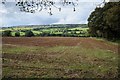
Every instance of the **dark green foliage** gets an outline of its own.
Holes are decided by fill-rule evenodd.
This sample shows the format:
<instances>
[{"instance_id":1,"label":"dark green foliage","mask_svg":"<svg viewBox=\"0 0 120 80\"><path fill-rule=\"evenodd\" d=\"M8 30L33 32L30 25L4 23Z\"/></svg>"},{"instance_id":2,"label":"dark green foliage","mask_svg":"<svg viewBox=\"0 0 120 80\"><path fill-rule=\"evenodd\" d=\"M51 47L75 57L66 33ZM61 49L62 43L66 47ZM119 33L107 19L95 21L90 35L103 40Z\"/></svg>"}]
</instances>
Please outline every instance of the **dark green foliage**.
<instances>
[{"instance_id":1,"label":"dark green foliage","mask_svg":"<svg viewBox=\"0 0 120 80\"><path fill-rule=\"evenodd\" d=\"M81 28L87 24L79 24L79 27L78 24L70 24L72 25L68 24L63 25L65 26L61 25L62 26L58 25L51 25L51 27L48 25L44 27L43 25L41 26L36 26L38 27L34 26L29 27L31 26L17 27L2 28L3 31L1 32L8 30L8 29L12 31L11 33L13 34L11 35L17 37L22 36L20 37L24 36L28 37L35 36L39 36L37 37L41 36L44 37L51 36L66 37L85 37L83 36L88 37L89 37L88 32L89 28Z\"/></svg>"},{"instance_id":2,"label":"dark green foliage","mask_svg":"<svg viewBox=\"0 0 120 80\"><path fill-rule=\"evenodd\" d=\"M26 30L19 30L22 32L26 32Z\"/></svg>"},{"instance_id":3,"label":"dark green foliage","mask_svg":"<svg viewBox=\"0 0 120 80\"><path fill-rule=\"evenodd\" d=\"M10 30L5 30L4 32L3 30L2 36L10 37L11 36L11 32L13 31Z\"/></svg>"},{"instance_id":4,"label":"dark green foliage","mask_svg":"<svg viewBox=\"0 0 120 80\"><path fill-rule=\"evenodd\" d=\"M90 36L99 37L103 37L109 40L112 40L120 38L119 36L120 34L120 28L119 24L120 20L119 21L120 17L120 2L109 2L108 4L107 2L103 8L99 8L101 7L95 9L95 11L93 11L88 19L88 27L90 28L89 33L92 35Z\"/></svg>"},{"instance_id":5,"label":"dark green foliage","mask_svg":"<svg viewBox=\"0 0 120 80\"><path fill-rule=\"evenodd\" d=\"M20 32L16 32L15 35L17 37L21 36L20 35Z\"/></svg>"},{"instance_id":6,"label":"dark green foliage","mask_svg":"<svg viewBox=\"0 0 120 80\"><path fill-rule=\"evenodd\" d=\"M35 35L34 34L31 30L27 30L25 33L26 38L27 37L31 37Z\"/></svg>"},{"instance_id":7,"label":"dark green foliage","mask_svg":"<svg viewBox=\"0 0 120 80\"><path fill-rule=\"evenodd\" d=\"M42 36L50 36L50 33L48 32L43 32L39 35Z\"/></svg>"}]
</instances>

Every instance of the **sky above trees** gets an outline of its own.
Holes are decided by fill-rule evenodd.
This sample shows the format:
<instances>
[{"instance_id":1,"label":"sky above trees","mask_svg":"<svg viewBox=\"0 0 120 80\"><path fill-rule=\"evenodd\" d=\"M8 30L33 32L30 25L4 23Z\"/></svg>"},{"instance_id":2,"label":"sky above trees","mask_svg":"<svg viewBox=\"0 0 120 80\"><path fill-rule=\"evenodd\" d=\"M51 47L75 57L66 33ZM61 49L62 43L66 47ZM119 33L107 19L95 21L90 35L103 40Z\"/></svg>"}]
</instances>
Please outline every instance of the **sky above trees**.
<instances>
[{"instance_id":1,"label":"sky above trees","mask_svg":"<svg viewBox=\"0 0 120 80\"><path fill-rule=\"evenodd\" d=\"M42 12L30 13L20 12L18 8L19 7L16 7L14 2L7 2L6 5L4 5L0 4L1 5L0 10L0 27L18 26L21 25L37 25L54 24L86 24L87 22L87 20L92 11L94 11L94 10L98 4L99 4L104 0L81 0L76 8L76 10L77 11L73 12L73 7L71 6L62 7L62 9L60 13L59 10L55 8L52 8L53 15L51 17L46 10L40 11Z\"/></svg>"}]
</instances>

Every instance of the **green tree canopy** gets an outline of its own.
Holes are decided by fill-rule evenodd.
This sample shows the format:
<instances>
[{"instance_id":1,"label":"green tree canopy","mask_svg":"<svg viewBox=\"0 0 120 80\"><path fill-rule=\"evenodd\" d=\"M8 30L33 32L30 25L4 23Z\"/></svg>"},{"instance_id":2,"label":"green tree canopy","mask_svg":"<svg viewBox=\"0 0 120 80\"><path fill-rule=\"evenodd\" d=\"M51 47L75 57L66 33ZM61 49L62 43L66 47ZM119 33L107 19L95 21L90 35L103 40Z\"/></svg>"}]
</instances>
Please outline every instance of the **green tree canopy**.
<instances>
[{"instance_id":1,"label":"green tree canopy","mask_svg":"<svg viewBox=\"0 0 120 80\"><path fill-rule=\"evenodd\" d=\"M27 30L26 32L25 30L25 35L26 37L30 37L34 36L34 34L31 30Z\"/></svg>"},{"instance_id":2,"label":"green tree canopy","mask_svg":"<svg viewBox=\"0 0 120 80\"><path fill-rule=\"evenodd\" d=\"M105 4L104 7L97 7L91 14L88 19L88 26L90 29L90 34L93 36L101 36L107 39L115 39L120 38L119 36L120 34L120 28L119 24L120 20L120 2L109 2Z\"/></svg>"},{"instance_id":3,"label":"green tree canopy","mask_svg":"<svg viewBox=\"0 0 120 80\"><path fill-rule=\"evenodd\" d=\"M11 36L11 32L13 31L9 30L5 30L4 32L3 30L2 36L6 36L10 37Z\"/></svg>"},{"instance_id":4,"label":"green tree canopy","mask_svg":"<svg viewBox=\"0 0 120 80\"><path fill-rule=\"evenodd\" d=\"M17 37L21 36L20 35L20 32L16 32L15 35Z\"/></svg>"}]
</instances>

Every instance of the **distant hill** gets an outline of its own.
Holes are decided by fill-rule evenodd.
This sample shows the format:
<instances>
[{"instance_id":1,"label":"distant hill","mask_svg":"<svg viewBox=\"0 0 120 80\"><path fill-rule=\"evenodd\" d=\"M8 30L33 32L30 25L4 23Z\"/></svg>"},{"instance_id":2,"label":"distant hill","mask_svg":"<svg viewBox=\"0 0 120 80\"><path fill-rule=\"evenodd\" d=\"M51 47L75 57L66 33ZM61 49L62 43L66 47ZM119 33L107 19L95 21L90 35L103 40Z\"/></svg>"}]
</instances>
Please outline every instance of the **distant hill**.
<instances>
[{"instance_id":1,"label":"distant hill","mask_svg":"<svg viewBox=\"0 0 120 80\"><path fill-rule=\"evenodd\" d=\"M6 27L1 27L4 28L19 27L33 27L46 28L51 28L54 27L52 28L57 27L61 28L66 27L80 27L85 28L89 26L86 24L52 24L50 25L26 25L16 26Z\"/></svg>"}]
</instances>

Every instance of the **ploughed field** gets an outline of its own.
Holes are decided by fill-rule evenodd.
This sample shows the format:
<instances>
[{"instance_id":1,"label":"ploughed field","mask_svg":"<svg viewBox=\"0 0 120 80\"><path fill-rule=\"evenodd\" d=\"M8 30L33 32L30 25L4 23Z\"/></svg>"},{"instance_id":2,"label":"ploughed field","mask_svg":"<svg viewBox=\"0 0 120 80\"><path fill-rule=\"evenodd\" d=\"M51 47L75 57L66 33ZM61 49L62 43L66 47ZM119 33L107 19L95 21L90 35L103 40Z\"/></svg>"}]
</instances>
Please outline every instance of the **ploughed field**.
<instances>
[{"instance_id":1,"label":"ploughed field","mask_svg":"<svg viewBox=\"0 0 120 80\"><path fill-rule=\"evenodd\" d=\"M2 40L2 46L3 72L3 78L9 78L7 77L18 78L62 78L60 77L67 78L104 78L102 77L109 78L113 78L118 76L118 45L104 40L101 40L93 38L88 38L68 37L3 37Z\"/></svg>"}]
</instances>

